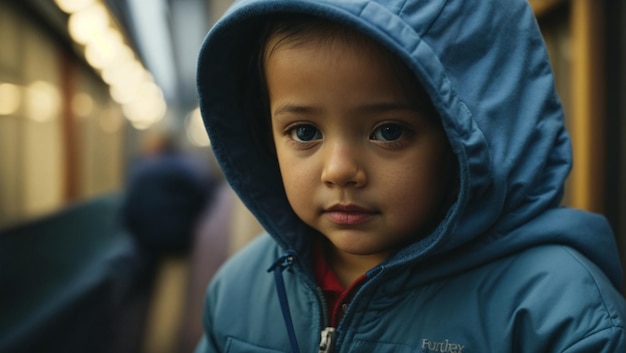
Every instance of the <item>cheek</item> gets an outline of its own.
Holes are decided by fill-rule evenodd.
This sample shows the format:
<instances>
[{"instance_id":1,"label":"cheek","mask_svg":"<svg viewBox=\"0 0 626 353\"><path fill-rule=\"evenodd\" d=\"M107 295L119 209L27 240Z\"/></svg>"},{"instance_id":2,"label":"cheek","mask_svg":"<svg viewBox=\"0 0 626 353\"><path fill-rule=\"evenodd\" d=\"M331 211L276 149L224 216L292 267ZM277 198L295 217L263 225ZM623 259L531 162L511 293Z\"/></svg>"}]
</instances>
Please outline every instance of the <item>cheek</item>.
<instances>
[{"instance_id":1,"label":"cheek","mask_svg":"<svg viewBox=\"0 0 626 353\"><path fill-rule=\"evenodd\" d=\"M411 237L415 236L422 237L432 230L436 223L440 222L442 199L441 187L437 185L442 183L438 180L434 180L427 176L413 176L412 178L401 180L397 180L392 183L388 183L387 189L389 204L386 212L390 216L389 221L399 238ZM396 187L392 187L395 183Z\"/></svg>"},{"instance_id":2,"label":"cheek","mask_svg":"<svg viewBox=\"0 0 626 353\"><path fill-rule=\"evenodd\" d=\"M301 210L310 207L313 197L315 185L315 176L313 168L310 167L310 163L297 163L297 161L279 157L279 164L283 183L289 202L294 210L299 214Z\"/></svg>"},{"instance_id":3,"label":"cheek","mask_svg":"<svg viewBox=\"0 0 626 353\"><path fill-rule=\"evenodd\" d=\"M445 194L447 176L447 172L440 160L428 157L416 158L421 156L414 156L400 165L405 167L389 170L381 187L385 189L384 193L388 196L389 200L393 200L393 205L399 217L409 217L416 220L431 217L438 213Z\"/></svg>"}]
</instances>

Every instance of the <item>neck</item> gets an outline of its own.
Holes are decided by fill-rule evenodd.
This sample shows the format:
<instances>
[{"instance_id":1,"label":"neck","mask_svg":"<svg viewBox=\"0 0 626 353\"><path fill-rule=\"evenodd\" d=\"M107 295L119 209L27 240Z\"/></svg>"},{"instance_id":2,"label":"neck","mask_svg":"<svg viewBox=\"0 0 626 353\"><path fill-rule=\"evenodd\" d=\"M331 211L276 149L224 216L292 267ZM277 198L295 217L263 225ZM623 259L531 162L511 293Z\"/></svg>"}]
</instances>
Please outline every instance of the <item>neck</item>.
<instances>
[{"instance_id":1,"label":"neck","mask_svg":"<svg viewBox=\"0 0 626 353\"><path fill-rule=\"evenodd\" d=\"M372 255L360 255L347 253L337 250L330 242L326 247L326 255L327 253L329 263L343 287L347 288L369 270L381 263L384 259L380 254Z\"/></svg>"}]
</instances>

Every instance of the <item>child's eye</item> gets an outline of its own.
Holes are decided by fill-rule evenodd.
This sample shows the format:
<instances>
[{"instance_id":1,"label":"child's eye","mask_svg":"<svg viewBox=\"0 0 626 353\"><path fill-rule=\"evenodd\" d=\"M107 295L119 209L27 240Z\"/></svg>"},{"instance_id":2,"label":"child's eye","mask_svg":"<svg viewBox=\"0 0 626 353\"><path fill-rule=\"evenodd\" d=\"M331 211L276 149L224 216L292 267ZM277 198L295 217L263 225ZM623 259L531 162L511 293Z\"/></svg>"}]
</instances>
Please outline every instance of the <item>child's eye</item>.
<instances>
[{"instance_id":1,"label":"child's eye","mask_svg":"<svg viewBox=\"0 0 626 353\"><path fill-rule=\"evenodd\" d=\"M320 131L312 125L304 124L300 125L294 127L290 129L289 133L292 139L296 141L302 142L306 142L322 138Z\"/></svg>"},{"instance_id":2,"label":"child's eye","mask_svg":"<svg viewBox=\"0 0 626 353\"><path fill-rule=\"evenodd\" d=\"M394 141L398 139L402 136L406 129L402 126L395 124L388 123L381 125L375 129L375 131L371 134L370 139L374 140L389 141Z\"/></svg>"}]
</instances>

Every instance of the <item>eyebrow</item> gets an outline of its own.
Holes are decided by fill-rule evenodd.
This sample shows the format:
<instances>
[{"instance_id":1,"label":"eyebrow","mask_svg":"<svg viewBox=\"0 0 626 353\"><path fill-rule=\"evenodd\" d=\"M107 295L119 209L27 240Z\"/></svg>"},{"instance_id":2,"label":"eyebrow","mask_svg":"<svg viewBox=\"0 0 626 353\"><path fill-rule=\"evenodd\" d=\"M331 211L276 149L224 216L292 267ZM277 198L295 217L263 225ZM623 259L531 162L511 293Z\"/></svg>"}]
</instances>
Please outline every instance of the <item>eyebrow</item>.
<instances>
[{"instance_id":1,"label":"eyebrow","mask_svg":"<svg viewBox=\"0 0 626 353\"><path fill-rule=\"evenodd\" d=\"M291 104L293 103L286 103L279 106L273 111L273 115L277 116L283 114L309 114L313 112L319 111L320 110L310 106Z\"/></svg>"},{"instance_id":2,"label":"eyebrow","mask_svg":"<svg viewBox=\"0 0 626 353\"><path fill-rule=\"evenodd\" d=\"M415 101L410 103L400 102L395 102L383 102L368 104L358 107L354 111L357 113L384 113L402 111L408 111L432 117L438 120L439 114L430 101Z\"/></svg>"}]
</instances>

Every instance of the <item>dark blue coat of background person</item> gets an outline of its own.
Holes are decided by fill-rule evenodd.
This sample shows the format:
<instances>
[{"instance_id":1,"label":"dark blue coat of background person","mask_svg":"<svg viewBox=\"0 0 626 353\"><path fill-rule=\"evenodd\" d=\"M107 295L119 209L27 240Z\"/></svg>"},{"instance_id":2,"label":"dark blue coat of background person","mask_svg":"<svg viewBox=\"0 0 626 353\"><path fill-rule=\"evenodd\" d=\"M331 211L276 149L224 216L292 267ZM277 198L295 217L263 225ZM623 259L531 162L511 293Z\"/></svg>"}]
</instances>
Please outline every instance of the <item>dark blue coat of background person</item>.
<instances>
[{"instance_id":1,"label":"dark blue coat of background person","mask_svg":"<svg viewBox=\"0 0 626 353\"><path fill-rule=\"evenodd\" d=\"M211 199L217 181L208 164L177 147L171 139L165 138L157 147L137 160L132 168L128 178L121 214L123 224L132 234L141 247L156 255L168 252L183 252L188 250L191 240L191 236L200 216Z\"/></svg>"}]
</instances>

